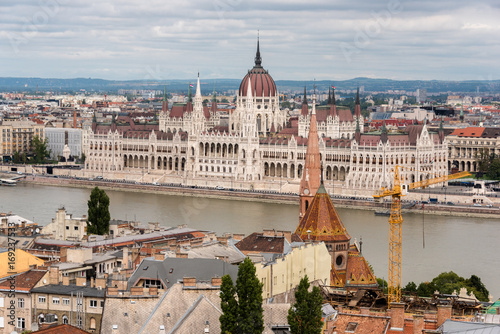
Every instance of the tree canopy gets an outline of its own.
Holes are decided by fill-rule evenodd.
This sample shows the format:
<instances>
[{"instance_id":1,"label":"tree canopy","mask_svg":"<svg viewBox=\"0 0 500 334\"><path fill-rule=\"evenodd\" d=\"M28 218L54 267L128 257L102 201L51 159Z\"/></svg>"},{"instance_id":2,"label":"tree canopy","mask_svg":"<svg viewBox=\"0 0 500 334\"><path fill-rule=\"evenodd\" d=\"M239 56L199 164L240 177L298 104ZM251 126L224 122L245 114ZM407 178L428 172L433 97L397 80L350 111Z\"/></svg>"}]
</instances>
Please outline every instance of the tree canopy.
<instances>
[{"instance_id":1,"label":"tree canopy","mask_svg":"<svg viewBox=\"0 0 500 334\"><path fill-rule=\"evenodd\" d=\"M292 333L295 334L320 334L323 326L322 317L322 302L323 300L321 296L320 289L316 286L313 287L311 292L309 292L309 285L307 274L300 282L295 294L295 302L289 310L287 319Z\"/></svg>"},{"instance_id":2,"label":"tree canopy","mask_svg":"<svg viewBox=\"0 0 500 334\"><path fill-rule=\"evenodd\" d=\"M221 324L221 332L225 334L229 333L234 334L257 334L262 333L264 329L262 300L262 285L259 281L256 275L256 270L254 265L249 258L246 258L239 266L236 284L234 286L232 280L228 274L222 278L221 291L221 308L223 313L219 319Z\"/></svg>"},{"instance_id":3,"label":"tree canopy","mask_svg":"<svg viewBox=\"0 0 500 334\"><path fill-rule=\"evenodd\" d=\"M105 192L97 187L92 190L88 204L88 215L87 230L87 234L92 234L103 235L109 233L109 223L110 219L109 206L109 198Z\"/></svg>"},{"instance_id":4,"label":"tree canopy","mask_svg":"<svg viewBox=\"0 0 500 334\"><path fill-rule=\"evenodd\" d=\"M421 282L418 286L413 282L409 282L403 289L404 291L411 292L415 292L422 297L429 297L433 295L435 291L445 294L452 294L455 290L458 294L461 288L466 288L469 295L472 291L479 301L489 301L489 292L478 276L472 275L468 280L451 271L449 272L444 272L435 277L431 282Z\"/></svg>"},{"instance_id":5,"label":"tree canopy","mask_svg":"<svg viewBox=\"0 0 500 334\"><path fill-rule=\"evenodd\" d=\"M37 163L45 163L50 154L50 150L47 147L48 143L48 139L46 137L43 141L39 136L34 136L31 142L33 155L34 155L34 162Z\"/></svg>"}]
</instances>

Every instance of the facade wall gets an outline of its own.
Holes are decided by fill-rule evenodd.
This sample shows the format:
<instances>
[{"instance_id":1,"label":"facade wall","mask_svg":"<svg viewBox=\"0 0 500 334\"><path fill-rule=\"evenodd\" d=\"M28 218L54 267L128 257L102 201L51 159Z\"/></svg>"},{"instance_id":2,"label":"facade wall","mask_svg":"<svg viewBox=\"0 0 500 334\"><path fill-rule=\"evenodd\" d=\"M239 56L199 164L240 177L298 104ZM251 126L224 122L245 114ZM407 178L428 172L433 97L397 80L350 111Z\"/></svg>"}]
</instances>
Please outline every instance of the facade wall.
<instances>
[{"instance_id":1,"label":"facade wall","mask_svg":"<svg viewBox=\"0 0 500 334\"><path fill-rule=\"evenodd\" d=\"M72 157L80 157L82 153L82 129L64 128L45 128L45 135L48 141L48 147L51 151L51 158L56 160L59 156L63 156L63 151L65 144L65 133L68 132L68 146L70 149Z\"/></svg>"},{"instance_id":2,"label":"facade wall","mask_svg":"<svg viewBox=\"0 0 500 334\"><path fill-rule=\"evenodd\" d=\"M4 121L0 126L0 155L7 156L12 156L15 152L26 153L30 152L31 148L31 142L34 137L37 136L43 141L45 137L44 130L44 126L30 121L18 120L13 121Z\"/></svg>"},{"instance_id":3,"label":"facade wall","mask_svg":"<svg viewBox=\"0 0 500 334\"><path fill-rule=\"evenodd\" d=\"M73 296L67 295L40 293L32 293L33 313L36 308L36 319L40 319L43 315L44 319L48 313L57 315L57 324L67 323L78 327L78 319L82 319L83 329L92 333L100 333L100 328L104 305L104 298L94 297L89 297L77 298L76 293ZM46 300L43 302L43 297Z\"/></svg>"},{"instance_id":4,"label":"facade wall","mask_svg":"<svg viewBox=\"0 0 500 334\"><path fill-rule=\"evenodd\" d=\"M8 334L14 331L21 333L25 330L31 330L32 322L31 323L32 315L32 303L31 294L27 293L21 293L17 292L13 295L6 292L0 292L0 326L0 334ZM8 308L13 304L13 312ZM24 324L23 328L17 326L19 324ZM12 313L13 319L9 317ZM13 321L14 327L10 322Z\"/></svg>"},{"instance_id":5,"label":"facade wall","mask_svg":"<svg viewBox=\"0 0 500 334\"><path fill-rule=\"evenodd\" d=\"M56 214L56 218L50 223L43 228L42 233L47 234L51 234L53 239L58 240L81 241L86 234L87 223L85 218L73 218L71 214L67 214L65 209L61 207Z\"/></svg>"},{"instance_id":6,"label":"facade wall","mask_svg":"<svg viewBox=\"0 0 500 334\"><path fill-rule=\"evenodd\" d=\"M264 299L283 294L297 287L303 277L307 275L310 281L322 281L324 285L330 286L331 257L324 243L312 244L313 243L294 248L288 255L278 259L274 263L264 266L260 264L256 264L256 275L263 284L263 297Z\"/></svg>"},{"instance_id":7,"label":"facade wall","mask_svg":"<svg viewBox=\"0 0 500 334\"><path fill-rule=\"evenodd\" d=\"M448 136L447 139L449 143L448 157L449 159L449 168L457 167L459 171L463 171L476 172L478 167L476 161L478 156L482 150L486 150L490 154L494 153L496 156L500 156L500 138L464 137L455 136L455 135L453 136Z\"/></svg>"}]
</instances>

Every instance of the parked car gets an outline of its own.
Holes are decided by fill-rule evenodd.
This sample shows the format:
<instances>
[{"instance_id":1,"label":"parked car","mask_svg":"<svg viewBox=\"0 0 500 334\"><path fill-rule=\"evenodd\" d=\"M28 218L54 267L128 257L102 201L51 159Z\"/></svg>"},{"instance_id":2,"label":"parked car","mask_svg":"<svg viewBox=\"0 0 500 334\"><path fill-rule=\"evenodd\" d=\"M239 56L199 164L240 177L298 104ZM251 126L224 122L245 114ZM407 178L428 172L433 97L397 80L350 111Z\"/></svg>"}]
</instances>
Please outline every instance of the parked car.
<instances>
[{"instance_id":1,"label":"parked car","mask_svg":"<svg viewBox=\"0 0 500 334\"><path fill-rule=\"evenodd\" d=\"M219 190L224 190L225 188L221 186L217 186L216 189Z\"/></svg>"},{"instance_id":2,"label":"parked car","mask_svg":"<svg viewBox=\"0 0 500 334\"><path fill-rule=\"evenodd\" d=\"M474 203L473 206L479 207L483 206L482 205L478 203Z\"/></svg>"}]
</instances>

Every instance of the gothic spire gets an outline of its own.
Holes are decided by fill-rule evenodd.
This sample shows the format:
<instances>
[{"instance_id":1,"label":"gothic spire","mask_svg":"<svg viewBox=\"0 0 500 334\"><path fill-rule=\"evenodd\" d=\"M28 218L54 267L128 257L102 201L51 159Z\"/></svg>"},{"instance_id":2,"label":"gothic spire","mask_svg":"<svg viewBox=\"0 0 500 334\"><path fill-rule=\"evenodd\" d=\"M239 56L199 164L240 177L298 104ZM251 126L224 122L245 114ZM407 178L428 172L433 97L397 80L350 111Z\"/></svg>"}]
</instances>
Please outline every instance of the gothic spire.
<instances>
[{"instance_id":1,"label":"gothic spire","mask_svg":"<svg viewBox=\"0 0 500 334\"><path fill-rule=\"evenodd\" d=\"M199 73L198 71L197 86L195 96L197 97L201 97L200 81L199 77Z\"/></svg>"},{"instance_id":2,"label":"gothic spire","mask_svg":"<svg viewBox=\"0 0 500 334\"><path fill-rule=\"evenodd\" d=\"M191 88L192 86L193 85L189 84L188 97L188 102L191 102L192 104L192 92Z\"/></svg>"},{"instance_id":3,"label":"gothic spire","mask_svg":"<svg viewBox=\"0 0 500 334\"><path fill-rule=\"evenodd\" d=\"M260 51L259 40L259 36L258 34L257 46L257 50L255 58L255 66L257 67L261 67L262 60L261 58Z\"/></svg>"},{"instance_id":4,"label":"gothic spire","mask_svg":"<svg viewBox=\"0 0 500 334\"><path fill-rule=\"evenodd\" d=\"M329 93L327 103L327 105L330 105L332 103L331 94L331 89L329 86Z\"/></svg>"},{"instance_id":5,"label":"gothic spire","mask_svg":"<svg viewBox=\"0 0 500 334\"><path fill-rule=\"evenodd\" d=\"M359 97L359 88L358 86L357 92L355 106L355 117L359 119L361 116L360 100Z\"/></svg>"},{"instance_id":6,"label":"gothic spire","mask_svg":"<svg viewBox=\"0 0 500 334\"><path fill-rule=\"evenodd\" d=\"M306 118L308 115L308 108L307 99L306 90L306 86L304 86L304 97L302 101L302 106L301 115L305 116Z\"/></svg>"}]
</instances>

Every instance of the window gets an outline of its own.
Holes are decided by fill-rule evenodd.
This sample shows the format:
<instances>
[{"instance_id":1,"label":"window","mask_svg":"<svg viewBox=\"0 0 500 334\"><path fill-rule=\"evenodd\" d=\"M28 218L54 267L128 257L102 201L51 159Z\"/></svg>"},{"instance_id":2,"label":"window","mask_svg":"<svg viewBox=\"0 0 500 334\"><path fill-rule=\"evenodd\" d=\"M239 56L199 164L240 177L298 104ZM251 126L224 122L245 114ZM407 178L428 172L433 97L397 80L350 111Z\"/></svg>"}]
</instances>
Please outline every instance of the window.
<instances>
[{"instance_id":1,"label":"window","mask_svg":"<svg viewBox=\"0 0 500 334\"><path fill-rule=\"evenodd\" d=\"M18 298L18 308L24 308L25 303L24 298Z\"/></svg>"},{"instance_id":2,"label":"window","mask_svg":"<svg viewBox=\"0 0 500 334\"><path fill-rule=\"evenodd\" d=\"M77 231L78 231L78 226L74 226L74 230Z\"/></svg>"},{"instance_id":3,"label":"window","mask_svg":"<svg viewBox=\"0 0 500 334\"><path fill-rule=\"evenodd\" d=\"M70 299L68 298L63 298L62 300L62 304L65 305L69 305L70 303Z\"/></svg>"},{"instance_id":4,"label":"window","mask_svg":"<svg viewBox=\"0 0 500 334\"><path fill-rule=\"evenodd\" d=\"M46 297L44 296L39 296L38 298L38 302L41 303L45 303L46 301Z\"/></svg>"},{"instance_id":5,"label":"window","mask_svg":"<svg viewBox=\"0 0 500 334\"><path fill-rule=\"evenodd\" d=\"M100 302L100 307L103 308L104 308L104 306L105 302L103 301Z\"/></svg>"},{"instance_id":6,"label":"window","mask_svg":"<svg viewBox=\"0 0 500 334\"><path fill-rule=\"evenodd\" d=\"M90 321L90 329L96 329L96 322L95 318L91 318Z\"/></svg>"},{"instance_id":7,"label":"window","mask_svg":"<svg viewBox=\"0 0 500 334\"><path fill-rule=\"evenodd\" d=\"M21 329L25 329L25 318L17 318L17 328Z\"/></svg>"},{"instance_id":8,"label":"window","mask_svg":"<svg viewBox=\"0 0 500 334\"><path fill-rule=\"evenodd\" d=\"M0 317L0 328L4 328L4 317Z\"/></svg>"},{"instance_id":9,"label":"window","mask_svg":"<svg viewBox=\"0 0 500 334\"><path fill-rule=\"evenodd\" d=\"M96 308L97 306L97 300L90 300L90 307Z\"/></svg>"},{"instance_id":10,"label":"window","mask_svg":"<svg viewBox=\"0 0 500 334\"><path fill-rule=\"evenodd\" d=\"M355 332L355 331L357 327L358 323L354 322L349 322L346 328L345 332Z\"/></svg>"},{"instance_id":11,"label":"window","mask_svg":"<svg viewBox=\"0 0 500 334\"><path fill-rule=\"evenodd\" d=\"M63 320L63 324L68 324L69 323L68 318L65 314L62 319Z\"/></svg>"},{"instance_id":12,"label":"window","mask_svg":"<svg viewBox=\"0 0 500 334\"><path fill-rule=\"evenodd\" d=\"M52 299L52 303L56 305L60 304L60 298L58 297L53 297Z\"/></svg>"},{"instance_id":13,"label":"window","mask_svg":"<svg viewBox=\"0 0 500 334\"><path fill-rule=\"evenodd\" d=\"M66 230L69 230L69 226L66 226Z\"/></svg>"}]
</instances>

